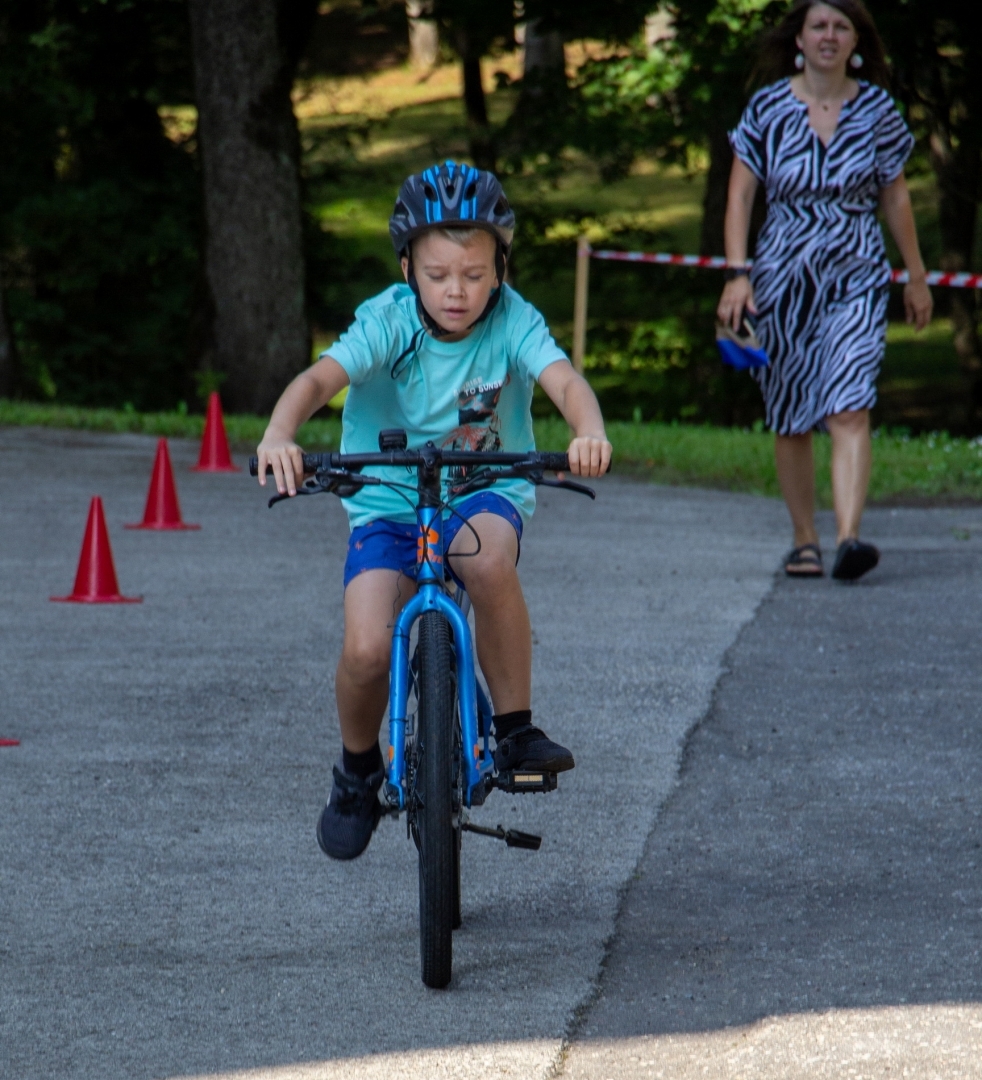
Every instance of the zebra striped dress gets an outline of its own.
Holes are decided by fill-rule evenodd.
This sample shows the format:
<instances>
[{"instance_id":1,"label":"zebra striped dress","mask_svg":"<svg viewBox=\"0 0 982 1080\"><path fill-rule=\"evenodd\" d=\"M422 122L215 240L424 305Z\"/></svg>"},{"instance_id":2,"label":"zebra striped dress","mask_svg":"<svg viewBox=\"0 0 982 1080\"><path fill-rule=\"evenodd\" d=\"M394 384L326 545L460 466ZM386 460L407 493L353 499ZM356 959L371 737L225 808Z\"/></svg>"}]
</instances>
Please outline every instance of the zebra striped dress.
<instances>
[{"instance_id":1,"label":"zebra striped dress","mask_svg":"<svg viewBox=\"0 0 982 1080\"><path fill-rule=\"evenodd\" d=\"M885 89L860 81L858 97L843 105L837 127L827 148L810 126L807 104L796 98L787 78L755 93L730 139L734 153L766 187L767 215L757 243L751 278L758 312L758 335L772 362L753 372L763 392L768 426L780 435L801 434L823 426L826 416L871 407L876 401L875 382L884 353L889 272L881 230L876 217L880 189L899 177L915 141Z\"/></svg>"}]
</instances>

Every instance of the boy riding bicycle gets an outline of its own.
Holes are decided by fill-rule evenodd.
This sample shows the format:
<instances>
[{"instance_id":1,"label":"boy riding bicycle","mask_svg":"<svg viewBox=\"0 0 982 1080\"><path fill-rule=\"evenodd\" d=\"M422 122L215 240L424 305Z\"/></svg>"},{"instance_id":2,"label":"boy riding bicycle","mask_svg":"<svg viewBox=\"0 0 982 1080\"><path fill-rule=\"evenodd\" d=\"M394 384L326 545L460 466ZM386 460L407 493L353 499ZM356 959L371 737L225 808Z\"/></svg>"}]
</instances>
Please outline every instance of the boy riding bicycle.
<instances>
[{"instance_id":1,"label":"boy riding bicycle","mask_svg":"<svg viewBox=\"0 0 982 1080\"><path fill-rule=\"evenodd\" d=\"M405 428L410 448L433 443L453 449L522 451L534 449L530 405L536 379L575 433L567 451L572 474L595 477L606 471L612 453L596 398L551 337L539 312L502 281L516 221L498 180L490 173L448 161L404 181L390 221L390 232L407 284L393 286L358 307L353 325L282 393L258 449L259 483L271 465L278 492L294 495L303 478L301 449L294 440L299 426L347 386L341 450L346 453L373 452L382 429ZM385 777L378 737L387 701L393 619L415 592L418 528L413 502L387 486L369 486L344 500L351 527L344 577L344 641L336 677L336 696L343 744L330 799L318 822L317 837L323 852L336 859L354 859L366 849L382 811L377 795ZM474 608L478 657L494 707L495 762L498 769L532 768L556 773L575 767L572 754L531 723L531 627L516 568L522 531L534 508L534 489L520 478L498 482L494 489L451 500L443 529L448 572L467 591Z\"/></svg>"}]
</instances>

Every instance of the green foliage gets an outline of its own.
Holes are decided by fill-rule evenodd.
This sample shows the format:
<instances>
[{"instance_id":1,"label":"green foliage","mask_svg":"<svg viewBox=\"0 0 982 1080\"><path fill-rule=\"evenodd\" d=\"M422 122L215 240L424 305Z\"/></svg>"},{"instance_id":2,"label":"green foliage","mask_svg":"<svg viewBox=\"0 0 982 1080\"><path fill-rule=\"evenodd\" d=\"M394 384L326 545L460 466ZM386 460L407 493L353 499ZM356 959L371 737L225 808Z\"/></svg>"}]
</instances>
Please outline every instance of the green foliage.
<instances>
[{"instance_id":1,"label":"green foliage","mask_svg":"<svg viewBox=\"0 0 982 1080\"><path fill-rule=\"evenodd\" d=\"M714 313L720 285L717 275L681 267L662 267L593 261L590 270L590 297L585 372L608 419L628 420L638 415L645 420L673 420L748 425L763 415L759 391L750 377L722 365L714 340ZM596 221L583 210L569 209L560 217L544 205L526 204L518 208L513 270L519 290L528 282L563 282L571 295L576 235L598 229ZM621 227L612 222L603 230L603 246L628 250L653 250L662 246L664 236L628 221ZM541 398L537 403L538 414L546 416L551 409ZM560 334L560 343L568 349L572 341Z\"/></svg>"},{"instance_id":2,"label":"green foliage","mask_svg":"<svg viewBox=\"0 0 982 1080\"><path fill-rule=\"evenodd\" d=\"M757 425L753 428L722 428L705 425L615 422L606 427L614 448L614 470L658 482L735 490L777 497L779 492L774 465L773 436ZM937 432L915 437L901 430L875 430L873 464L870 492L872 501L937 500L982 500L982 439L959 439ZM200 439L204 418L180 412L157 413L33 404L0 398L0 425L25 425ZM247 415L225 415L226 430L238 454L253 453L266 428L267 418ZM340 447L340 419L312 420L299 430L298 440L307 450L331 450ZM569 441L569 428L558 418L537 419L534 426L537 447L544 450L565 451ZM827 436L814 437L818 503L827 507L832 502L829 479L830 441Z\"/></svg>"},{"instance_id":3,"label":"green foliage","mask_svg":"<svg viewBox=\"0 0 982 1080\"><path fill-rule=\"evenodd\" d=\"M198 262L199 186L189 145L177 146L166 139L157 110L162 103L191 100L187 14L183 0L9 0L0 16L0 134L6 159L0 175L0 253L2 278L19 361L19 392L72 402L109 404L130 401L147 408L173 403L187 395L187 344Z\"/></svg>"},{"instance_id":4,"label":"green foliage","mask_svg":"<svg viewBox=\"0 0 982 1080\"><path fill-rule=\"evenodd\" d=\"M609 56L589 61L575 75L568 100L563 101L557 114L543 119L542 130L552 132L550 139L523 146L527 161L549 166L567 146L581 150L597 162L606 180L624 175L640 155L651 155L692 168L702 163L713 132L734 126L746 102L759 35L787 9L779 0L692 0L673 6L673 35L648 48L639 43L635 23L631 50L614 49ZM544 153L554 160L542 162Z\"/></svg>"},{"instance_id":5,"label":"green foliage","mask_svg":"<svg viewBox=\"0 0 982 1080\"><path fill-rule=\"evenodd\" d=\"M141 412L131 407L127 409L89 408L18 401L0 398L0 425L17 426L30 426L112 433L134 433L173 438L201 439L205 418L201 415L189 415L181 402L174 411L158 412ZM269 418L249 415L225 414L224 419L227 436L238 452L253 453L266 429ZM315 419L302 426L297 434L300 444L310 451L335 450L340 447L341 427L340 418Z\"/></svg>"},{"instance_id":6,"label":"green foliage","mask_svg":"<svg viewBox=\"0 0 982 1080\"><path fill-rule=\"evenodd\" d=\"M678 92L687 72L688 58L659 45L649 50L636 49L627 55L589 61L580 68L573 82L569 119L564 132L567 142L588 154L597 164L605 181L625 175L639 155L652 153L664 159L687 159L678 102Z\"/></svg>"}]
</instances>

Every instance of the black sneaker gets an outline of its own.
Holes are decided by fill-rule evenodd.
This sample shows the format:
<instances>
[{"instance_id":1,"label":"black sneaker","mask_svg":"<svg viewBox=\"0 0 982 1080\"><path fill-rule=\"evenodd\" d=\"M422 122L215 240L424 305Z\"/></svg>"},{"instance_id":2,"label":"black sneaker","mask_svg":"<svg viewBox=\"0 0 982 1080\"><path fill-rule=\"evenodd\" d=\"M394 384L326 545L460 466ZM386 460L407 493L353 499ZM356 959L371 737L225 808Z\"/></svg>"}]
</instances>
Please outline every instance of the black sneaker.
<instances>
[{"instance_id":1,"label":"black sneaker","mask_svg":"<svg viewBox=\"0 0 982 1080\"><path fill-rule=\"evenodd\" d=\"M317 838L320 847L329 857L340 860L349 860L360 856L367 847L383 811L377 795L385 777L384 770L379 770L365 779L345 773L339 764L333 768L334 782L330 798L318 821Z\"/></svg>"},{"instance_id":2,"label":"black sneaker","mask_svg":"<svg viewBox=\"0 0 982 1080\"><path fill-rule=\"evenodd\" d=\"M575 762L570 751L549 739L541 729L529 724L514 729L497 744L494 753L495 765L499 772L510 771L517 769L533 769L544 772L558 772L574 769Z\"/></svg>"}]
</instances>

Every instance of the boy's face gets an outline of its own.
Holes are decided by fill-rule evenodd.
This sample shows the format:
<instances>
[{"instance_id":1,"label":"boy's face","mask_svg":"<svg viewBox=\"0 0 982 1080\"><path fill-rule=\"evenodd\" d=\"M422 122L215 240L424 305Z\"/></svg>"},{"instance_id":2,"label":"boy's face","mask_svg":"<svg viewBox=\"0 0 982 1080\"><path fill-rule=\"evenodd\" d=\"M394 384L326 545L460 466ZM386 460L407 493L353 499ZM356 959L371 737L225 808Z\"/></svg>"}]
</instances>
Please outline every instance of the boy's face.
<instances>
[{"instance_id":1,"label":"boy's face","mask_svg":"<svg viewBox=\"0 0 982 1080\"><path fill-rule=\"evenodd\" d=\"M461 340L482 313L494 288L498 285L495 269L496 242L489 233L481 231L474 234L466 244L462 245L436 233L426 233L412 242L413 262L422 304L433 319L450 333L441 339L447 341ZM401 259L404 276L408 277L408 258Z\"/></svg>"}]
</instances>

